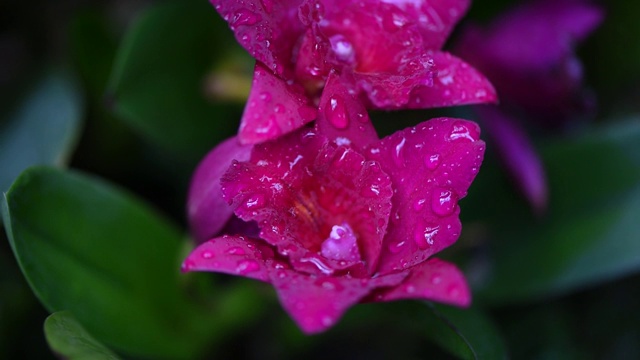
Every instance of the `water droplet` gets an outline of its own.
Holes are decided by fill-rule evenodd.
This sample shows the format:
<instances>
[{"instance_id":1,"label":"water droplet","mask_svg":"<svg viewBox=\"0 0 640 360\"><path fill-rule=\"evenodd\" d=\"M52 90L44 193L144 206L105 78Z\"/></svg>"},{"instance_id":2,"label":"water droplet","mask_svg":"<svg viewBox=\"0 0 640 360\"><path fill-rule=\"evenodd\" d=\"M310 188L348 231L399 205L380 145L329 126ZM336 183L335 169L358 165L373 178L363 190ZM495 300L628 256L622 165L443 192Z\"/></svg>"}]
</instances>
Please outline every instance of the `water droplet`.
<instances>
[{"instance_id":1,"label":"water droplet","mask_svg":"<svg viewBox=\"0 0 640 360\"><path fill-rule=\"evenodd\" d=\"M417 227L414 235L414 239L416 244L419 248L423 250L434 244L435 238L439 231L439 226L427 226L423 228L421 227Z\"/></svg>"},{"instance_id":2,"label":"water droplet","mask_svg":"<svg viewBox=\"0 0 640 360\"><path fill-rule=\"evenodd\" d=\"M395 163L398 167L403 167L404 165L404 158L403 149L406 142L406 138L402 137L402 140L395 146L395 150L392 155Z\"/></svg>"},{"instance_id":3,"label":"water droplet","mask_svg":"<svg viewBox=\"0 0 640 360\"><path fill-rule=\"evenodd\" d=\"M252 12L247 9L241 9L235 13L233 18L230 23L231 26L253 25L261 20L261 16Z\"/></svg>"},{"instance_id":4,"label":"water droplet","mask_svg":"<svg viewBox=\"0 0 640 360\"><path fill-rule=\"evenodd\" d=\"M181 271L186 272L190 271L195 267L195 263L194 262L190 260L186 260L181 266Z\"/></svg>"},{"instance_id":5,"label":"water droplet","mask_svg":"<svg viewBox=\"0 0 640 360\"><path fill-rule=\"evenodd\" d=\"M346 107L345 106L343 100L337 97L331 97L329 102L329 106L325 110L325 115L329 121L334 126L339 129L343 129L347 127L349 123L349 120Z\"/></svg>"},{"instance_id":6,"label":"water droplet","mask_svg":"<svg viewBox=\"0 0 640 360\"><path fill-rule=\"evenodd\" d=\"M294 244L290 244L285 246L281 249L280 248L280 252L283 256L287 256L297 251L298 250L297 246L293 245Z\"/></svg>"},{"instance_id":7,"label":"water droplet","mask_svg":"<svg viewBox=\"0 0 640 360\"><path fill-rule=\"evenodd\" d=\"M305 262L309 262L316 266L321 272L325 274L330 275L334 272L334 270L318 257L312 256L312 257L300 259L300 262L305 263Z\"/></svg>"},{"instance_id":8,"label":"water droplet","mask_svg":"<svg viewBox=\"0 0 640 360\"><path fill-rule=\"evenodd\" d=\"M259 264L257 262L253 260L241 260L243 261L239 261L236 268L236 272L241 275L244 275L259 270L260 268Z\"/></svg>"},{"instance_id":9,"label":"water droplet","mask_svg":"<svg viewBox=\"0 0 640 360\"><path fill-rule=\"evenodd\" d=\"M419 211L423 209L425 202L426 204L427 199L423 199L418 199L414 202L413 207L413 208L415 211Z\"/></svg>"},{"instance_id":10,"label":"water droplet","mask_svg":"<svg viewBox=\"0 0 640 360\"><path fill-rule=\"evenodd\" d=\"M436 273L431 276L431 282L433 285L437 285L441 283L442 282L442 278L440 274L438 273Z\"/></svg>"},{"instance_id":11,"label":"water droplet","mask_svg":"<svg viewBox=\"0 0 640 360\"><path fill-rule=\"evenodd\" d=\"M447 289L447 293L450 297L455 299L456 298L460 297L460 296L462 292L459 286L455 284L453 284Z\"/></svg>"},{"instance_id":12,"label":"water droplet","mask_svg":"<svg viewBox=\"0 0 640 360\"><path fill-rule=\"evenodd\" d=\"M340 34L329 37L331 47L338 60L339 60L352 65L355 64L356 59L355 56L355 51L353 46L351 42L349 42L347 38Z\"/></svg>"},{"instance_id":13,"label":"water droplet","mask_svg":"<svg viewBox=\"0 0 640 360\"><path fill-rule=\"evenodd\" d=\"M452 191L444 189L434 189L432 196L432 209L437 215L442 216L446 216L450 215L454 212L456 205L457 200L455 195Z\"/></svg>"},{"instance_id":14,"label":"water droplet","mask_svg":"<svg viewBox=\"0 0 640 360\"><path fill-rule=\"evenodd\" d=\"M401 241L399 242L393 243L388 246L388 248L391 253L396 254L400 252L403 248L405 244L405 241Z\"/></svg>"},{"instance_id":15,"label":"water droplet","mask_svg":"<svg viewBox=\"0 0 640 360\"><path fill-rule=\"evenodd\" d=\"M248 209L256 209L261 207L264 206L265 202L264 196L259 194L257 194L253 196L246 200L245 204L245 208Z\"/></svg>"},{"instance_id":16,"label":"water droplet","mask_svg":"<svg viewBox=\"0 0 640 360\"><path fill-rule=\"evenodd\" d=\"M461 122L457 122L453 124L452 130L450 135L450 139L455 141L456 140L466 139L471 141L473 142L476 140L472 134L471 130L467 127L467 125Z\"/></svg>"},{"instance_id":17,"label":"water droplet","mask_svg":"<svg viewBox=\"0 0 640 360\"><path fill-rule=\"evenodd\" d=\"M270 93L266 92L261 92L259 96L260 100L266 103L267 102L271 101L272 97Z\"/></svg>"},{"instance_id":18,"label":"water droplet","mask_svg":"<svg viewBox=\"0 0 640 360\"><path fill-rule=\"evenodd\" d=\"M209 251L206 251L202 253L202 257L205 259L211 259L213 257L213 253Z\"/></svg>"},{"instance_id":19,"label":"water droplet","mask_svg":"<svg viewBox=\"0 0 640 360\"><path fill-rule=\"evenodd\" d=\"M231 248L227 250L227 254L232 255L245 255L245 251L243 248L236 246L235 247L231 247Z\"/></svg>"},{"instance_id":20,"label":"water droplet","mask_svg":"<svg viewBox=\"0 0 640 360\"><path fill-rule=\"evenodd\" d=\"M281 130L276 117L273 115L271 115L266 118L266 122L255 128L255 132L262 135L265 135L270 138L276 137L281 134L282 130Z\"/></svg>"},{"instance_id":21,"label":"water droplet","mask_svg":"<svg viewBox=\"0 0 640 360\"><path fill-rule=\"evenodd\" d=\"M416 289L414 285L408 284L405 288L406 293L411 294L415 293Z\"/></svg>"},{"instance_id":22,"label":"water droplet","mask_svg":"<svg viewBox=\"0 0 640 360\"><path fill-rule=\"evenodd\" d=\"M321 320L322 324L322 325L327 326L327 327L332 325L333 323L333 319L331 317L327 316L323 316Z\"/></svg>"},{"instance_id":23,"label":"water droplet","mask_svg":"<svg viewBox=\"0 0 640 360\"><path fill-rule=\"evenodd\" d=\"M428 169L432 171L436 169L439 166L440 162L440 155L438 154L430 154L425 157L425 164L427 168Z\"/></svg>"},{"instance_id":24,"label":"water droplet","mask_svg":"<svg viewBox=\"0 0 640 360\"><path fill-rule=\"evenodd\" d=\"M278 278L282 279L286 278L287 275L285 271L279 271L277 274Z\"/></svg>"},{"instance_id":25,"label":"water droplet","mask_svg":"<svg viewBox=\"0 0 640 360\"><path fill-rule=\"evenodd\" d=\"M275 105L274 110L277 113L284 113L286 109L284 105L279 103Z\"/></svg>"}]
</instances>

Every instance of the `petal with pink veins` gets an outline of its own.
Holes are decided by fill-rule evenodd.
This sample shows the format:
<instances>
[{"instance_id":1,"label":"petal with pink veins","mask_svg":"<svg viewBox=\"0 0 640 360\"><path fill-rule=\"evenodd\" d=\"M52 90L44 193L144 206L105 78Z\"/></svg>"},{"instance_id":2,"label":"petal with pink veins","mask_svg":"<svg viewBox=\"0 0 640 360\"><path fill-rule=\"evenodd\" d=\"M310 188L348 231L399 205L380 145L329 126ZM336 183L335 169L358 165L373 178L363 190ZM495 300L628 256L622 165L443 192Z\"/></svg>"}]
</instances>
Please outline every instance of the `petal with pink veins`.
<instances>
[{"instance_id":1,"label":"petal with pink veins","mask_svg":"<svg viewBox=\"0 0 640 360\"><path fill-rule=\"evenodd\" d=\"M432 255L454 243L460 235L461 225L459 218L458 200L466 196L468 188L478 172L484 155L485 145L483 141L479 140L480 130L477 124L464 120L448 118L439 118L422 123L415 127L399 131L383 139L379 143L369 146L367 153L368 158L379 162L383 170L391 176L394 192L392 203L391 217L382 249L378 272L382 273L402 269L406 269L424 261Z\"/></svg>"},{"instance_id":2,"label":"petal with pink veins","mask_svg":"<svg viewBox=\"0 0 640 360\"><path fill-rule=\"evenodd\" d=\"M339 320L346 310L364 298L374 289L381 287L393 287L400 283L408 273L402 272L369 279L307 275L288 269L280 269L271 271L271 281L277 292L281 303L284 308L305 333L310 334L321 332L332 326Z\"/></svg>"},{"instance_id":3,"label":"petal with pink veins","mask_svg":"<svg viewBox=\"0 0 640 360\"><path fill-rule=\"evenodd\" d=\"M290 84L276 76L260 63L256 63L252 88L241 121L238 138L242 144L255 144L270 140L292 131L315 119L317 114L316 108L310 105L302 87Z\"/></svg>"},{"instance_id":4,"label":"petal with pink veins","mask_svg":"<svg viewBox=\"0 0 640 360\"><path fill-rule=\"evenodd\" d=\"M410 269L409 275L396 287L389 289L381 289L372 297L373 301L383 302L404 299L419 299L439 302L464 307L470 306L471 300L471 292L463 274L455 265L436 258L432 258Z\"/></svg>"},{"instance_id":5,"label":"petal with pink veins","mask_svg":"<svg viewBox=\"0 0 640 360\"><path fill-rule=\"evenodd\" d=\"M497 97L496 92L493 86L485 76L468 64L456 57L446 52L436 52L432 54L437 74L433 80L432 86L421 86L416 88L412 93L406 108L427 108L497 102Z\"/></svg>"},{"instance_id":6,"label":"petal with pink veins","mask_svg":"<svg viewBox=\"0 0 640 360\"><path fill-rule=\"evenodd\" d=\"M220 272L228 274L242 276L263 281L269 281L269 270L274 266L274 254L270 247L258 240L254 240L239 236L230 236L227 235L212 239L200 245L192 251L182 264L182 272L199 271ZM286 266L282 264L279 266Z\"/></svg>"},{"instance_id":7,"label":"petal with pink veins","mask_svg":"<svg viewBox=\"0 0 640 360\"><path fill-rule=\"evenodd\" d=\"M197 242L202 242L216 235L222 229L233 214L233 210L223 198L220 186L220 178L231 164L233 160L244 161L249 159L252 146L240 145L236 136L224 141L211 151L199 164L192 178L188 197L187 210L191 231Z\"/></svg>"}]
</instances>

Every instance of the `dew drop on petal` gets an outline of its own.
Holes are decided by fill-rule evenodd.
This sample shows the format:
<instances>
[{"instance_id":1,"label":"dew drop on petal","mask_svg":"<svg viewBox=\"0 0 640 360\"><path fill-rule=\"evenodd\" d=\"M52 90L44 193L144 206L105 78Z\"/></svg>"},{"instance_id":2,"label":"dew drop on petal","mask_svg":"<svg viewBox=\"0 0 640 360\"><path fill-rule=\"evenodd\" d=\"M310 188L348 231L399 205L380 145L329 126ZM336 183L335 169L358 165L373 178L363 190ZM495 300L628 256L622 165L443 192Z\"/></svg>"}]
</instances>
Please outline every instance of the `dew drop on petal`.
<instances>
[{"instance_id":1,"label":"dew drop on petal","mask_svg":"<svg viewBox=\"0 0 640 360\"><path fill-rule=\"evenodd\" d=\"M433 285L437 285L441 283L442 282L442 278L440 274L438 273L436 273L432 275L430 280Z\"/></svg>"},{"instance_id":2,"label":"dew drop on petal","mask_svg":"<svg viewBox=\"0 0 640 360\"><path fill-rule=\"evenodd\" d=\"M414 236L414 240L416 244L419 248L423 250L434 244L435 238L439 231L439 226L430 226L422 227L418 226L415 231Z\"/></svg>"},{"instance_id":3,"label":"dew drop on petal","mask_svg":"<svg viewBox=\"0 0 640 360\"><path fill-rule=\"evenodd\" d=\"M251 11L247 9L241 9L235 13L233 18L230 24L232 26L254 25L261 20L261 16L258 14L256 14Z\"/></svg>"},{"instance_id":4,"label":"dew drop on petal","mask_svg":"<svg viewBox=\"0 0 640 360\"><path fill-rule=\"evenodd\" d=\"M419 211L423 209L424 207L424 205L427 201L427 199L421 198L423 199L418 199L414 201L413 205L413 209L416 211Z\"/></svg>"},{"instance_id":5,"label":"dew drop on petal","mask_svg":"<svg viewBox=\"0 0 640 360\"><path fill-rule=\"evenodd\" d=\"M211 259L213 257L213 253L210 251L206 251L202 253L202 257L205 259Z\"/></svg>"},{"instance_id":6,"label":"dew drop on petal","mask_svg":"<svg viewBox=\"0 0 640 360\"><path fill-rule=\"evenodd\" d=\"M331 97L329 102L329 106L325 110L325 115L329 121L332 125L339 129L343 129L347 127L349 123L349 120L346 107L345 106L343 100L337 97Z\"/></svg>"},{"instance_id":7,"label":"dew drop on petal","mask_svg":"<svg viewBox=\"0 0 640 360\"><path fill-rule=\"evenodd\" d=\"M253 260L241 260L243 261L239 261L236 268L236 272L241 275L244 275L259 270L260 268L259 264L257 262Z\"/></svg>"},{"instance_id":8,"label":"dew drop on petal","mask_svg":"<svg viewBox=\"0 0 640 360\"><path fill-rule=\"evenodd\" d=\"M351 42L349 42L347 38L342 35L338 34L330 37L329 40L332 49L334 53L339 60L351 65L355 65L355 51L353 46Z\"/></svg>"},{"instance_id":9,"label":"dew drop on petal","mask_svg":"<svg viewBox=\"0 0 640 360\"><path fill-rule=\"evenodd\" d=\"M272 97L270 93L266 92L261 92L259 96L260 100L266 103L271 101Z\"/></svg>"},{"instance_id":10,"label":"dew drop on petal","mask_svg":"<svg viewBox=\"0 0 640 360\"><path fill-rule=\"evenodd\" d=\"M187 272L194 268L195 267L195 263L193 261L189 260L188 260L184 262L183 263L181 267L181 271L186 272Z\"/></svg>"},{"instance_id":11,"label":"dew drop on petal","mask_svg":"<svg viewBox=\"0 0 640 360\"><path fill-rule=\"evenodd\" d=\"M321 320L323 326L327 326L327 327L332 325L333 323L333 319L331 317L327 316L323 316Z\"/></svg>"},{"instance_id":12,"label":"dew drop on petal","mask_svg":"<svg viewBox=\"0 0 640 360\"><path fill-rule=\"evenodd\" d=\"M388 248L391 253L396 254L400 252L401 252L405 245L405 241L400 241L390 244L389 244Z\"/></svg>"},{"instance_id":13,"label":"dew drop on petal","mask_svg":"<svg viewBox=\"0 0 640 360\"><path fill-rule=\"evenodd\" d=\"M234 247L232 247L227 250L227 254L232 255L245 255L245 251L243 248L236 246Z\"/></svg>"},{"instance_id":14,"label":"dew drop on petal","mask_svg":"<svg viewBox=\"0 0 640 360\"><path fill-rule=\"evenodd\" d=\"M436 169L439 166L440 162L440 155L438 154L431 154L426 156L425 157L425 164L427 168L427 169L432 171Z\"/></svg>"},{"instance_id":15,"label":"dew drop on petal","mask_svg":"<svg viewBox=\"0 0 640 360\"><path fill-rule=\"evenodd\" d=\"M434 213L440 216L446 216L450 215L454 212L456 205L456 198L452 191L443 189L435 189L432 195L432 202L431 206Z\"/></svg>"},{"instance_id":16,"label":"dew drop on petal","mask_svg":"<svg viewBox=\"0 0 640 360\"><path fill-rule=\"evenodd\" d=\"M402 137L402 140L395 146L395 150L392 154L393 159L395 163L398 167L403 167L404 165L404 156L403 152L404 146L406 142L406 138Z\"/></svg>"},{"instance_id":17,"label":"dew drop on petal","mask_svg":"<svg viewBox=\"0 0 640 360\"><path fill-rule=\"evenodd\" d=\"M454 141L461 140L465 139L473 142L476 140L473 135L471 130L469 129L467 125L461 122L454 122L449 138Z\"/></svg>"}]
</instances>

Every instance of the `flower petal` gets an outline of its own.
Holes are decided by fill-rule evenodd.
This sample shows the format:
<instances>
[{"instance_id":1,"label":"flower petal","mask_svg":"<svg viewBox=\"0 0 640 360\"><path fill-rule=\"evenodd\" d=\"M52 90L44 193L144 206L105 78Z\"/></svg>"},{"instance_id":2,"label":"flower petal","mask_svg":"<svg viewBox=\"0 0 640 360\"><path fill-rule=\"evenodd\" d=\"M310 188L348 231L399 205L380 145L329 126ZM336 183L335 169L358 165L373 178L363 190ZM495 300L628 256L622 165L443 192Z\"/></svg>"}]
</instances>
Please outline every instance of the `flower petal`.
<instances>
[{"instance_id":1,"label":"flower petal","mask_svg":"<svg viewBox=\"0 0 640 360\"><path fill-rule=\"evenodd\" d=\"M224 201L220 187L220 178L231 164L233 160L244 161L249 159L252 146L240 145L235 136L221 143L206 156L197 167L192 179L188 197L187 210L191 232L198 243L204 241L219 233L233 214L233 209Z\"/></svg>"},{"instance_id":2,"label":"flower petal","mask_svg":"<svg viewBox=\"0 0 640 360\"><path fill-rule=\"evenodd\" d=\"M390 287L395 286L405 278L407 272L402 272L370 279L363 279L344 277L316 276L303 274L287 269L271 271L271 281L277 292L282 306L304 332L310 334L321 332L332 326L338 321L348 308L356 304L370 293L372 289L380 287Z\"/></svg>"},{"instance_id":3,"label":"flower petal","mask_svg":"<svg viewBox=\"0 0 640 360\"><path fill-rule=\"evenodd\" d=\"M470 4L470 0L425 1L405 0L383 0L384 2L394 4L404 11L406 15L410 17L412 21L418 24L424 41L424 46L429 49L440 49L444 44L456 23L459 21L466 12Z\"/></svg>"},{"instance_id":4,"label":"flower petal","mask_svg":"<svg viewBox=\"0 0 640 360\"><path fill-rule=\"evenodd\" d=\"M339 144L352 145L356 148L361 148L379 139L366 110L363 104L355 93L354 89L349 88L346 84L349 82L332 72L330 73L320 100L318 118L316 125L318 131L331 140L335 141Z\"/></svg>"},{"instance_id":5,"label":"flower petal","mask_svg":"<svg viewBox=\"0 0 640 360\"><path fill-rule=\"evenodd\" d=\"M228 236L224 236L212 239L200 245L194 250L190 254L183 263L182 268L182 272L195 271L201 271L218 272L242 276L263 281L270 281L269 272L273 265L274 254L272 250L261 242L257 240L250 239L240 236Z\"/></svg>"},{"instance_id":6,"label":"flower petal","mask_svg":"<svg viewBox=\"0 0 640 360\"><path fill-rule=\"evenodd\" d=\"M409 268L421 262L455 242L460 235L461 227L457 202L467 194L467 190L479 170L483 157L485 145L479 138L480 130L476 123L463 120L448 118L437 118L398 132L369 147L367 154L368 158L380 162L382 169L391 176L394 190L391 218L383 246L379 267L380 273Z\"/></svg>"},{"instance_id":7,"label":"flower petal","mask_svg":"<svg viewBox=\"0 0 640 360\"><path fill-rule=\"evenodd\" d=\"M309 104L309 100L304 93L304 89L295 85L291 85L271 72L262 64L256 63L254 74L252 89L242 118L238 136L242 144L254 144L273 139L281 135L292 131L315 119L317 110Z\"/></svg>"},{"instance_id":8,"label":"flower petal","mask_svg":"<svg viewBox=\"0 0 640 360\"><path fill-rule=\"evenodd\" d=\"M458 58L446 52L436 52L432 54L437 75L433 80L433 86L420 86L414 90L406 107L415 109L484 103L492 103L497 102L497 96L494 88L487 78L478 71Z\"/></svg>"},{"instance_id":9,"label":"flower petal","mask_svg":"<svg viewBox=\"0 0 640 360\"><path fill-rule=\"evenodd\" d=\"M255 58L278 75L288 77L288 67L295 44L304 29L303 25L298 18L298 8L303 0L245 0L241 1L211 0L215 8L229 25L239 43Z\"/></svg>"},{"instance_id":10,"label":"flower petal","mask_svg":"<svg viewBox=\"0 0 640 360\"><path fill-rule=\"evenodd\" d=\"M373 301L383 302L404 299L417 299L430 300L465 307L469 306L471 302L471 292L463 274L455 265L436 258L432 258L410 269L410 273L401 284L393 288L380 290L372 297Z\"/></svg>"},{"instance_id":11,"label":"flower petal","mask_svg":"<svg viewBox=\"0 0 640 360\"><path fill-rule=\"evenodd\" d=\"M376 266L391 207L392 192L390 179L375 161L365 161L364 157L349 147L328 141L326 137L305 129L273 141L258 145L254 149L250 161L234 164L222 178L222 191L225 199L233 203L236 215L246 221L256 221L261 229L260 237L276 247L282 255L288 256L296 269L311 272L330 273L350 264L320 257L322 243L328 238L334 226L348 224L357 236L362 258L371 272Z\"/></svg>"},{"instance_id":12,"label":"flower petal","mask_svg":"<svg viewBox=\"0 0 640 360\"><path fill-rule=\"evenodd\" d=\"M479 106L474 109L484 122L482 122L495 145L508 171L526 198L539 215L546 209L548 197L546 178L543 165L533 146L524 132L513 119L509 118L495 107Z\"/></svg>"},{"instance_id":13,"label":"flower petal","mask_svg":"<svg viewBox=\"0 0 640 360\"><path fill-rule=\"evenodd\" d=\"M562 61L562 59L572 54L575 44L589 35L599 24L603 18L602 10L598 7L583 1L537 1L520 6L506 13L496 21L485 31L472 27L464 31L455 51L472 63L477 65L483 72L496 73L502 68L520 69L520 71L531 71L535 69L546 69Z\"/></svg>"}]
</instances>

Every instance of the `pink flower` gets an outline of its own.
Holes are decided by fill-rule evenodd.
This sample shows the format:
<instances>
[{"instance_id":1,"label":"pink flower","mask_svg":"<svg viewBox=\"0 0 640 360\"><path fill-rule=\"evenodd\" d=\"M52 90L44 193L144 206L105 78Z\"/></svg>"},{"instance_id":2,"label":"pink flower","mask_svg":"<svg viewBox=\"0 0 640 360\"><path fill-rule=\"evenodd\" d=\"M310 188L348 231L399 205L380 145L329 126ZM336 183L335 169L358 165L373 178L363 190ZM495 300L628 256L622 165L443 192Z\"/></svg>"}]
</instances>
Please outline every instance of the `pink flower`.
<instances>
[{"instance_id":1,"label":"pink flower","mask_svg":"<svg viewBox=\"0 0 640 360\"><path fill-rule=\"evenodd\" d=\"M481 74L454 56L440 50L455 23L461 18L469 4L468 0L366 0L362 1L308 0L238 0L232 1L212 0L213 5L229 24L237 39L257 60L253 85L241 123L239 137L241 143L252 144L263 142L294 130L315 119L317 107L340 106L328 99L329 104L318 103L323 91L330 90L329 78L332 74L354 94L363 94L362 99L369 107L379 109L424 108L496 101L496 96L492 86ZM352 119L341 119L343 125Z\"/></svg>"},{"instance_id":2,"label":"pink flower","mask_svg":"<svg viewBox=\"0 0 640 360\"><path fill-rule=\"evenodd\" d=\"M582 65L574 52L575 45L589 35L603 19L602 9L583 1L569 0L541 0L522 5L506 13L486 28L470 27L463 31L459 42L453 51L485 73L496 87L502 103L498 109L487 106L476 107L476 111L488 133L491 137L509 172L535 211L539 214L545 210L548 196L544 168L531 142L517 120L521 118L529 118L540 124L551 124L557 127L567 118L579 112L594 108L594 98L583 89Z\"/></svg>"},{"instance_id":3,"label":"pink flower","mask_svg":"<svg viewBox=\"0 0 640 360\"><path fill-rule=\"evenodd\" d=\"M249 157L234 161L223 176L217 167L209 172L212 157L222 161L224 148L234 143L221 144L201 165L194 179L190 198L201 198L200 204L214 203L221 193L239 218L259 227L259 236L235 235L218 236L203 219L192 222L196 236L206 236L208 240L197 247L183 263L183 271L213 271L243 276L272 283L282 305L304 332L311 333L324 331L335 323L350 306L363 301L387 301L409 298L431 300L461 306L469 306L471 294L463 275L454 265L432 256L455 242L461 233L458 202L465 195L481 164L485 146L479 138L479 126L468 121L446 118L431 120L401 131L380 140L372 129L363 107L359 109L350 104L347 108L361 111L364 130L357 127L343 129L334 127L326 117L317 122L315 128L304 127L278 139L253 146ZM214 191L200 183L221 177L221 187ZM359 105L357 100L336 88L337 94ZM221 223L218 214L210 214L212 221ZM209 189L202 194L193 189Z\"/></svg>"},{"instance_id":4,"label":"pink flower","mask_svg":"<svg viewBox=\"0 0 640 360\"><path fill-rule=\"evenodd\" d=\"M482 71L494 84L503 103L523 108L528 112L540 116L542 122L545 117L554 120L572 113L588 104L591 99L583 94L582 73L582 66L574 51L575 45L584 39L599 25L603 18L603 14L600 8L585 1L575 0L538 0L518 7L506 13L485 29L470 27L463 31L460 42L455 45L455 52Z\"/></svg>"}]
</instances>

